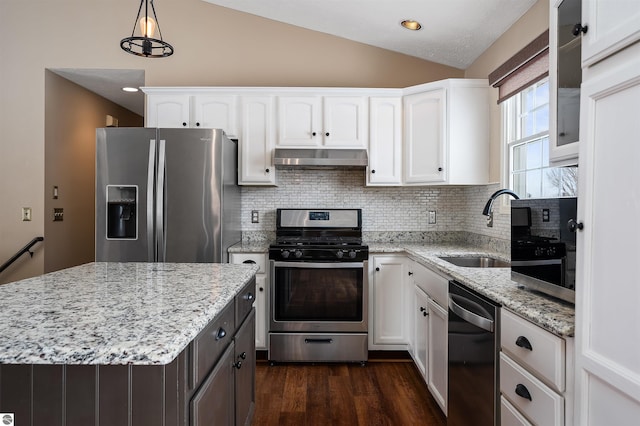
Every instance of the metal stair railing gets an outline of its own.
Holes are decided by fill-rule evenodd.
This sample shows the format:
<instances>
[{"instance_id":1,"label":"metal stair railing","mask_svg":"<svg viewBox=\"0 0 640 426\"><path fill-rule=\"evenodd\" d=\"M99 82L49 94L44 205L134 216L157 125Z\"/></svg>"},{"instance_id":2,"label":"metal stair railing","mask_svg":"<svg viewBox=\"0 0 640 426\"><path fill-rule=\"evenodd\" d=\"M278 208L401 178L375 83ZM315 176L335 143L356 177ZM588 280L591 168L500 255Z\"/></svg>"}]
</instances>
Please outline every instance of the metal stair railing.
<instances>
[{"instance_id":1,"label":"metal stair railing","mask_svg":"<svg viewBox=\"0 0 640 426\"><path fill-rule=\"evenodd\" d=\"M29 249L39 242L43 241L45 239L42 237L36 237L32 240L7 261L0 266L0 274L24 254L28 252L32 258L34 253Z\"/></svg>"}]
</instances>

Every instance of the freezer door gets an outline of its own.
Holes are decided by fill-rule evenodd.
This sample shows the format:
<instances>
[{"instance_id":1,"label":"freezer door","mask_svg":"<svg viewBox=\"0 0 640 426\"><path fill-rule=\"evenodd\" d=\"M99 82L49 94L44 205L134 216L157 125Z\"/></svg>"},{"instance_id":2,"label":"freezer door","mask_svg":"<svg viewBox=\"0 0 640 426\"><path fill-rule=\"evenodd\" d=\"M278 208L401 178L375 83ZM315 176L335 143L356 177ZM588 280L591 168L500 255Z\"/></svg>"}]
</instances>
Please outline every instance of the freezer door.
<instances>
[{"instance_id":1,"label":"freezer door","mask_svg":"<svg viewBox=\"0 0 640 426\"><path fill-rule=\"evenodd\" d=\"M222 131L209 129L159 129L158 172L157 190L158 194L157 203L162 207L158 209L157 222L158 260L169 262L221 262L222 257L221 238L222 156Z\"/></svg>"},{"instance_id":2,"label":"freezer door","mask_svg":"<svg viewBox=\"0 0 640 426\"><path fill-rule=\"evenodd\" d=\"M95 233L96 261L155 261L155 253L153 201L155 186L156 129L138 128L101 128L96 130L96 222Z\"/></svg>"}]
</instances>

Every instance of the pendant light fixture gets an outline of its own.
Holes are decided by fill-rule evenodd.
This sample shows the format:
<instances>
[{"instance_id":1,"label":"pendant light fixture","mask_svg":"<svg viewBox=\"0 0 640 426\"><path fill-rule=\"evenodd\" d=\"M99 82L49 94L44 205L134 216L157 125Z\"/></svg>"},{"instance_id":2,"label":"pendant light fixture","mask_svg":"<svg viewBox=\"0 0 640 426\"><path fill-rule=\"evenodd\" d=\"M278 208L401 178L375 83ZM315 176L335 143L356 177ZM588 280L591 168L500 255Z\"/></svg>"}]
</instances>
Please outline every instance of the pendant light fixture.
<instances>
[{"instance_id":1,"label":"pendant light fixture","mask_svg":"<svg viewBox=\"0 0 640 426\"><path fill-rule=\"evenodd\" d=\"M156 14L153 0L141 0L138 12L131 35L121 40L120 45L123 50L129 53L139 56L155 58L166 57L172 55L174 51L173 47L168 43L163 41L158 20ZM140 34L139 36L134 35L139 24ZM156 30L160 38L154 38ZM144 4L144 16L141 15Z\"/></svg>"}]
</instances>

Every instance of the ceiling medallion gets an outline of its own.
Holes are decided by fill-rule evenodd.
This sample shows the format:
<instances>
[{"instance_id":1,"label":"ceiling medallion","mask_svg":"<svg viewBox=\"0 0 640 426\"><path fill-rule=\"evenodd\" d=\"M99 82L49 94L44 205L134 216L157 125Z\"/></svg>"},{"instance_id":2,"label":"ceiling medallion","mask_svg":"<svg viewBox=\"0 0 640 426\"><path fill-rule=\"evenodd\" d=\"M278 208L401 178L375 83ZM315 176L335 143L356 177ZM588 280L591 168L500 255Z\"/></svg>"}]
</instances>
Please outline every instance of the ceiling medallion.
<instances>
[{"instance_id":1,"label":"ceiling medallion","mask_svg":"<svg viewBox=\"0 0 640 426\"><path fill-rule=\"evenodd\" d=\"M156 14L153 0L141 0L138 12L131 35L121 40L120 45L123 50L134 55L138 56L154 58L168 57L174 53L173 47L168 43L163 40L158 20ZM140 35L135 35L136 28L139 23L140 29ZM143 16L141 17L143 3L145 7ZM157 28L159 39L154 37ZM148 15L150 10L153 15Z\"/></svg>"}]
</instances>

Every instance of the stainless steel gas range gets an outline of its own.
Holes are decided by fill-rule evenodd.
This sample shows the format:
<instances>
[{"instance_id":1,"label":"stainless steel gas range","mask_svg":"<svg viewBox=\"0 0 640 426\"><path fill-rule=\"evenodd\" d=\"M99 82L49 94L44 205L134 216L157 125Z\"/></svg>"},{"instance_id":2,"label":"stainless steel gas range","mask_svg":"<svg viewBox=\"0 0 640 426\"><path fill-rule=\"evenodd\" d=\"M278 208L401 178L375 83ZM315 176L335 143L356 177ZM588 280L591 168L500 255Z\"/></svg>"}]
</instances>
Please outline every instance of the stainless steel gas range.
<instances>
[{"instance_id":1,"label":"stainless steel gas range","mask_svg":"<svg viewBox=\"0 0 640 426\"><path fill-rule=\"evenodd\" d=\"M367 271L368 247L362 244L362 213L360 209L276 209L276 242L269 247L271 274L269 312L269 360L273 362L366 362L368 350L367 335L368 325L368 286Z\"/></svg>"}]
</instances>

